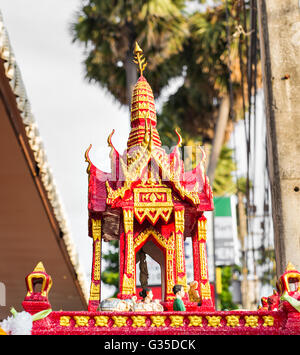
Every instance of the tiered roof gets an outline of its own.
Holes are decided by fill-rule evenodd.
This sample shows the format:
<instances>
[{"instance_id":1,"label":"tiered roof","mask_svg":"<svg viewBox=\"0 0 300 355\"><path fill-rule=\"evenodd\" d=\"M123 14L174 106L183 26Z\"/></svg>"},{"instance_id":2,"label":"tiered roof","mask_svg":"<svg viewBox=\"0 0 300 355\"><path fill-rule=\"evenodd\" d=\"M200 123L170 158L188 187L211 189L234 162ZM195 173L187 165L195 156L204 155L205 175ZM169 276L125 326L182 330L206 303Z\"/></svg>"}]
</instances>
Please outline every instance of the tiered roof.
<instances>
[{"instance_id":1,"label":"tiered roof","mask_svg":"<svg viewBox=\"0 0 300 355\"><path fill-rule=\"evenodd\" d=\"M112 144L112 137L114 130L108 138L108 143L111 148L111 173L105 173L95 167L90 160L88 154L91 147L86 151L86 159L89 163L88 171L89 175L89 212L104 212L109 204L112 208L133 204L132 197L133 189L141 184L145 186L169 186L181 200L187 202L199 211L213 210L212 192L208 180L205 174L203 164L206 156L203 151L202 160L192 171L185 171L183 161L180 154L181 138L177 130L178 143L169 155L161 146L161 141L156 126L157 118L152 90L142 72L133 90L131 109L131 131L128 138L127 149L123 155L119 154Z\"/></svg>"}]
</instances>

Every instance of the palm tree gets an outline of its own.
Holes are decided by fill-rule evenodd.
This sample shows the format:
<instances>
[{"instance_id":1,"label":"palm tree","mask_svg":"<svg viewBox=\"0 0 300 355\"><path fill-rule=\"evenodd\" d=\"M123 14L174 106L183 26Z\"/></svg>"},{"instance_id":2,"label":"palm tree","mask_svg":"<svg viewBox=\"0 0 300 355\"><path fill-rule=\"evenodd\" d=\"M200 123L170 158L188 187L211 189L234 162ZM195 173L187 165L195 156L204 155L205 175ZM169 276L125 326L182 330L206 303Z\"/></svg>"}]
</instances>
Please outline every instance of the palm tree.
<instances>
[{"instance_id":1,"label":"palm tree","mask_svg":"<svg viewBox=\"0 0 300 355\"><path fill-rule=\"evenodd\" d=\"M158 96L161 90L168 82L171 77L180 74L178 66L171 65L175 54L182 50L182 44L187 32L183 11L184 7L184 0L148 0L144 1L134 0L85 0L76 15L76 19L71 28L74 40L85 43L86 57L85 61L86 77L90 80L98 83L109 92L122 104L129 105L133 86L137 80L137 73L136 66L132 61L135 42L139 43L143 49L146 58L152 58L148 65L147 77L151 84L155 96Z\"/></svg>"},{"instance_id":2,"label":"palm tree","mask_svg":"<svg viewBox=\"0 0 300 355\"><path fill-rule=\"evenodd\" d=\"M203 145L207 144L211 145L207 173L212 184L214 179L218 160L223 146L230 136L234 120L242 118L245 110L243 101L245 86L241 81L241 73L246 76L245 67L241 65L240 56L246 56L245 50L241 52L239 48L241 37L236 35L238 24L244 21L238 3L228 5L224 0L221 4L212 8L208 8L202 12L197 11L189 15L189 34L184 43L184 55L180 54L181 64L184 69L184 80L182 86L169 99L164 105L158 123L158 129L163 132L166 140L170 139L170 133L178 124L186 134L186 139L201 140ZM228 16L229 11L231 16Z\"/></svg>"}]
</instances>

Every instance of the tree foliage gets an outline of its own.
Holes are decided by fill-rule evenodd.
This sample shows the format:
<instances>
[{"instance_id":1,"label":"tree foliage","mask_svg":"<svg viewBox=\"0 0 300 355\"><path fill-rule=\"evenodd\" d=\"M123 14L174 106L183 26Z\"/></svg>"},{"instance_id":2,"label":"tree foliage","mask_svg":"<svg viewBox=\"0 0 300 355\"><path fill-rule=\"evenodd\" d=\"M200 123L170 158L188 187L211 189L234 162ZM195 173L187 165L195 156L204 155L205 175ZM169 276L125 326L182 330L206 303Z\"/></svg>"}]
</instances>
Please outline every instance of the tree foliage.
<instances>
[{"instance_id":1,"label":"tree foliage","mask_svg":"<svg viewBox=\"0 0 300 355\"><path fill-rule=\"evenodd\" d=\"M129 73L130 69L136 71L136 67L132 62L134 45L137 40L143 50L146 58L150 58L148 65L147 78L151 85L155 96L158 96L162 88L167 84L170 77L180 74L180 66L172 65L176 60L172 58L182 50L182 42L187 34L184 14L183 16L184 0L85 0L77 15L72 27L73 41L78 41L85 44L85 65L86 77L91 81L99 83L102 87L112 94L115 99L122 104L128 104L128 98L126 93Z\"/></svg>"}]
</instances>

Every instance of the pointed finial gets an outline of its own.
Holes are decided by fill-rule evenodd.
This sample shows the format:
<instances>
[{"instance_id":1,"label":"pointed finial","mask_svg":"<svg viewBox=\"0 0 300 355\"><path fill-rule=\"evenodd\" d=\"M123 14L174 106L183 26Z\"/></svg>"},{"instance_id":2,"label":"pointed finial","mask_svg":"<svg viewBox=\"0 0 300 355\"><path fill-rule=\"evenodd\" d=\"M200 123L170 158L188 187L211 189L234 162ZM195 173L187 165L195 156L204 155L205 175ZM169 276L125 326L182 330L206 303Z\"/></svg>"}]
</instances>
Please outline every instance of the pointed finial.
<instances>
[{"instance_id":1,"label":"pointed finial","mask_svg":"<svg viewBox=\"0 0 300 355\"><path fill-rule=\"evenodd\" d=\"M288 264L286 268L286 271L290 271L295 270L295 269L294 265L290 262L288 262Z\"/></svg>"},{"instance_id":2,"label":"pointed finial","mask_svg":"<svg viewBox=\"0 0 300 355\"><path fill-rule=\"evenodd\" d=\"M143 50L142 50L137 42L135 42L135 48L133 52L134 54L134 60L133 60L138 66L139 71L141 76L143 75L143 72L147 65L147 63L145 59L143 54Z\"/></svg>"},{"instance_id":3,"label":"pointed finial","mask_svg":"<svg viewBox=\"0 0 300 355\"><path fill-rule=\"evenodd\" d=\"M36 266L33 272L44 272L46 271L42 262L40 261Z\"/></svg>"}]
</instances>

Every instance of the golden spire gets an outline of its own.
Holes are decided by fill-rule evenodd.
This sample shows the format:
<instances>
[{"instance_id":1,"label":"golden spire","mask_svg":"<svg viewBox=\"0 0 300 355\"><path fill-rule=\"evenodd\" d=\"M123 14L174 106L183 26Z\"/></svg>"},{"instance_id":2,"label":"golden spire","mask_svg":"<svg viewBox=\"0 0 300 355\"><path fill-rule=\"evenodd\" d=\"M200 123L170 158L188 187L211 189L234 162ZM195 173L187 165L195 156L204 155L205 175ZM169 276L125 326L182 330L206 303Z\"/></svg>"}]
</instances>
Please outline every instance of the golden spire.
<instances>
[{"instance_id":1,"label":"golden spire","mask_svg":"<svg viewBox=\"0 0 300 355\"><path fill-rule=\"evenodd\" d=\"M45 272L45 269L43 263L40 261L36 266L33 272Z\"/></svg>"},{"instance_id":2,"label":"golden spire","mask_svg":"<svg viewBox=\"0 0 300 355\"><path fill-rule=\"evenodd\" d=\"M294 265L290 262L288 262L288 264L286 268L286 271L292 271L296 270Z\"/></svg>"},{"instance_id":3,"label":"golden spire","mask_svg":"<svg viewBox=\"0 0 300 355\"><path fill-rule=\"evenodd\" d=\"M142 50L137 42L135 44L134 52L133 50L134 56L134 60L133 60L138 66L139 72L140 70L140 75L143 76L143 72L147 65L147 63L145 59L143 54L143 50Z\"/></svg>"}]
</instances>

